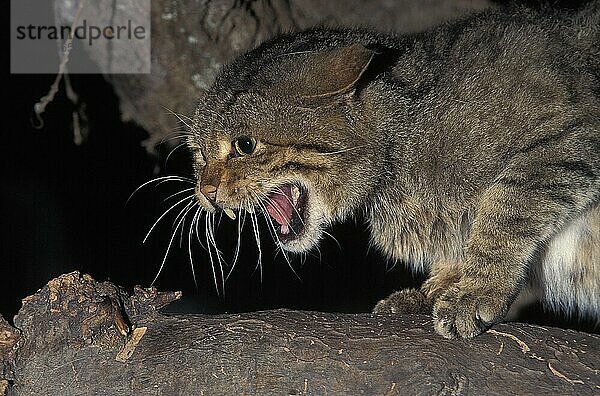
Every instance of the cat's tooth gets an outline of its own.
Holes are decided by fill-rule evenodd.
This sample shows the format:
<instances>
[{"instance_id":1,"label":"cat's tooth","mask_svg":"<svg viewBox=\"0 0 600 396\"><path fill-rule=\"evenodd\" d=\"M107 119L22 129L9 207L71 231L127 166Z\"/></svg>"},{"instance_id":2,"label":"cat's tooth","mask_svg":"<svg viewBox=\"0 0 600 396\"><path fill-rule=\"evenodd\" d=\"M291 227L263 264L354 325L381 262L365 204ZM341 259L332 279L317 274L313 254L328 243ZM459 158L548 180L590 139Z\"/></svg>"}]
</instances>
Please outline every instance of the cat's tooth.
<instances>
[{"instance_id":1,"label":"cat's tooth","mask_svg":"<svg viewBox=\"0 0 600 396\"><path fill-rule=\"evenodd\" d=\"M281 226L280 230L281 234L285 235L289 233L289 226L287 225L281 225Z\"/></svg>"},{"instance_id":2,"label":"cat's tooth","mask_svg":"<svg viewBox=\"0 0 600 396\"><path fill-rule=\"evenodd\" d=\"M300 192L298 187L297 186L293 186L291 191L292 193L292 201L294 206L296 206L297 203L300 196Z\"/></svg>"},{"instance_id":3,"label":"cat's tooth","mask_svg":"<svg viewBox=\"0 0 600 396\"><path fill-rule=\"evenodd\" d=\"M236 215L235 214L232 210L233 209L227 208L225 208L223 209L225 213L230 219L234 220L236 219Z\"/></svg>"}]
</instances>

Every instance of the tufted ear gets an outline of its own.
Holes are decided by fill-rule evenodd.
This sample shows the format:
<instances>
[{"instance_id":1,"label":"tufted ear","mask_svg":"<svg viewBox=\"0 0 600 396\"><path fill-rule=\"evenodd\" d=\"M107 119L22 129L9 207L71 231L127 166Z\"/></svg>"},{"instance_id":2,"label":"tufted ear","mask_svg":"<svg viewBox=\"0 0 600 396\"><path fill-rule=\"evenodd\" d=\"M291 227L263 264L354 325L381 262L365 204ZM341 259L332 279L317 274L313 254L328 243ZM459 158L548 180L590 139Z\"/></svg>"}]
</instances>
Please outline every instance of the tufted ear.
<instances>
[{"instance_id":1,"label":"tufted ear","mask_svg":"<svg viewBox=\"0 0 600 396\"><path fill-rule=\"evenodd\" d=\"M299 73L291 82L300 96L307 99L328 97L352 91L368 67L374 55L373 51L359 44L354 44L349 46L326 51L312 52L298 59Z\"/></svg>"}]
</instances>

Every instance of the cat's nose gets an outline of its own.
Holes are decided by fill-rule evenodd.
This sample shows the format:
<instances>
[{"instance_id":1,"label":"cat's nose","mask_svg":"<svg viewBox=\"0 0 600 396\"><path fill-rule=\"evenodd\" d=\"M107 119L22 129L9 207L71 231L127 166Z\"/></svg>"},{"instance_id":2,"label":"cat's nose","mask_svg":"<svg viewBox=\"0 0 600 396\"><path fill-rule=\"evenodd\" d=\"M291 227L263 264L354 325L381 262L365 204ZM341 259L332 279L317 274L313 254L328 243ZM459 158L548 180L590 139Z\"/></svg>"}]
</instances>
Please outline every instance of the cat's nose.
<instances>
[{"instance_id":1,"label":"cat's nose","mask_svg":"<svg viewBox=\"0 0 600 396\"><path fill-rule=\"evenodd\" d=\"M205 184L207 185L203 185L200 189L201 193L209 200L214 202L216 198L217 187L214 186L210 184Z\"/></svg>"}]
</instances>

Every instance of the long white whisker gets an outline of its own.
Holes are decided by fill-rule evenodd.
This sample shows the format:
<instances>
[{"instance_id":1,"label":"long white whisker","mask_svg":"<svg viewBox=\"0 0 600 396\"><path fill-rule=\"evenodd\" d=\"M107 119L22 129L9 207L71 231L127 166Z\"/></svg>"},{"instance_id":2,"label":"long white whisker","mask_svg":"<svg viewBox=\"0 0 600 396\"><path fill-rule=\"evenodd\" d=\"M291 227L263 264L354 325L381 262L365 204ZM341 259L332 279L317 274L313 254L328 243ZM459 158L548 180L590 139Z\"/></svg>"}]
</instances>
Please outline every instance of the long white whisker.
<instances>
[{"instance_id":1,"label":"long white whisker","mask_svg":"<svg viewBox=\"0 0 600 396\"><path fill-rule=\"evenodd\" d=\"M195 187L191 187L180 191L170 195L164 199L163 198L163 202L165 202L174 197L178 195L180 195L186 193L190 191L195 190Z\"/></svg>"},{"instance_id":2,"label":"long white whisker","mask_svg":"<svg viewBox=\"0 0 600 396\"><path fill-rule=\"evenodd\" d=\"M203 249L208 250L208 249L200 239L199 224L201 215L206 212L199 211L201 212L198 212L197 217L195 224L195 228L196 238L198 242L201 246Z\"/></svg>"},{"instance_id":3,"label":"long white whisker","mask_svg":"<svg viewBox=\"0 0 600 396\"><path fill-rule=\"evenodd\" d=\"M259 208L261 211L267 222L268 230L273 238L276 242L279 242L279 238L278 238L275 226L271 220L271 219L264 205L259 201L257 201L256 204Z\"/></svg>"},{"instance_id":4,"label":"long white whisker","mask_svg":"<svg viewBox=\"0 0 600 396\"><path fill-rule=\"evenodd\" d=\"M242 221L241 210L241 202L238 208L237 228L238 236L236 246L232 263L230 268L226 276L225 281L227 281L231 274L234 269L238 259L241 244L242 230L243 226ZM245 219L245 213L244 216Z\"/></svg>"},{"instance_id":5,"label":"long white whisker","mask_svg":"<svg viewBox=\"0 0 600 396\"><path fill-rule=\"evenodd\" d=\"M222 291L224 297L225 289L225 279L223 265L224 261L222 253L218 248L216 242L214 231L215 213L211 213L209 217L210 217L209 221L209 225L208 229L211 243L215 251L216 256L219 267L222 283Z\"/></svg>"},{"instance_id":6,"label":"long white whisker","mask_svg":"<svg viewBox=\"0 0 600 396\"><path fill-rule=\"evenodd\" d=\"M187 207L183 209L186 211L184 213L177 216L175 221L177 221L177 219L180 215L183 221L180 230L180 234L179 247L181 248L182 246L184 229L185 227L185 220L188 213L193 209L196 204L197 206L197 202L192 201L191 203L186 206Z\"/></svg>"},{"instance_id":7,"label":"long white whisker","mask_svg":"<svg viewBox=\"0 0 600 396\"><path fill-rule=\"evenodd\" d=\"M190 117L183 115L181 115L168 108L164 106L161 106L164 108L170 113L178 118L180 122L182 122L187 128L191 130L192 129L190 125L183 119L187 117L188 121L193 122L193 121Z\"/></svg>"},{"instance_id":8,"label":"long white whisker","mask_svg":"<svg viewBox=\"0 0 600 396\"><path fill-rule=\"evenodd\" d=\"M261 200L257 197L255 200L262 212L267 224L267 227L277 245L278 249L275 256L275 258L277 254L280 250L284 257L289 267L298 279L301 280L300 276L298 274L291 264L290 260L277 233L274 223L273 223L269 214ZM271 199L267 194L262 193L258 195L261 196L266 200L271 203L271 206L283 217L285 217L276 205L274 205ZM291 227L290 229L295 233L295 232Z\"/></svg>"},{"instance_id":9,"label":"long white whisker","mask_svg":"<svg viewBox=\"0 0 600 396\"><path fill-rule=\"evenodd\" d=\"M342 248L339 242L332 234L328 232L323 230L323 234L329 236L337 245L340 250L342 250Z\"/></svg>"},{"instance_id":10,"label":"long white whisker","mask_svg":"<svg viewBox=\"0 0 600 396\"><path fill-rule=\"evenodd\" d=\"M301 268L304 267L305 264L307 259L307 254L305 253L301 253L301 257L300 266Z\"/></svg>"},{"instance_id":11,"label":"long white whisker","mask_svg":"<svg viewBox=\"0 0 600 396\"><path fill-rule=\"evenodd\" d=\"M186 129L182 129L174 128L173 132L172 132L168 134L163 138L161 140L158 144L159 145L163 144L170 141L175 140L189 139L189 138L194 136L194 134L190 132L189 133ZM175 135L173 136L168 136L170 135Z\"/></svg>"},{"instance_id":12,"label":"long white whisker","mask_svg":"<svg viewBox=\"0 0 600 396\"><path fill-rule=\"evenodd\" d=\"M297 278L301 280L301 278L293 267L289 258L283 247L283 244L278 236L274 225L270 217L267 212L262 203L258 202L261 207L262 212L265 219L267 223L268 228L271 227L273 231L271 233L281 252L287 263L289 267Z\"/></svg>"},{"instance_id":13,"label":"long white whisker","mask_svg":"<svg viewBox=\"0 0 600 396\"><path fill-rule=\"evenodd\" d=\"M211 263L211 268L213 275L214 282L215 288L216 291L218 296L220 296L220 292L219 290L216 270L215 265L213 258L211 246L208 226L209 222L209 215L208 213L205 217L205 236L207 245L207 249L209 254L209 258Z\"/></svg>"},{"instance_id":14,"label":"long white whisker","mask_svg":"<svg viewBox=\"0 0 600 396\"><path fill-rule=\"evenodd\" d=\"M322 254L319 246L317 244L316 249L319 255L319 263L322 263Z\"/></svg>"},{"instance_id":15,"label":"long white whisker","mask_svg":"<svg viewBox=\"0 0 600 396\"><path fill-rule=\"evenodd\" d=\"M191 249L194 226L198 219L198 215L201 210L201 206L200 208L199 204L192 218L192 220L190 224L188 235L188 257L189 255L191 269L194 283L197 289L198 286L195 271L193 259L192 254L192 247Z\"/></svg>"},{"instance_id":16,"label":"long white whisker","mask_svg":"<svg viewBox=\"0 0 600 396\"><path fill-rule=\"evenodd\" d=\"M187 142L186 142L178 144L175 148L174 148L170 151L166 158L165 163L166 164L167 164L172 154L178 149L187 145Z\"/></svg>"},{"instance_id":17,"label":"long white whisker","mask_svg":"<svg viewBox=\"0 0 600 396\"><path fill-rule=\"evenodd\" d=\"M257 244L258 254L257 268L259 268L260 272L261 286L263 282L263 277L262 256L262 252L260 240L260 236L258 228L258 224L256 216L256 213L250 213L250 215L254 232L255 238Z\"/></svg>"},{"instance_id":18,"label":"long white whisker","mask_svg":"<svg viewBox=\"0 0 600 396\"><path fill-rule=\"evenodd\" d=\"M277 244L278 246L282 246L282 244L277 234L277 231L273 222L264 205L261 201L256 201L257 206L259 207L265 219L267 224L267 228L269 231L272 237ZM285 252L282 253L285 255ZM287 257L286 255L286 259L287 261Z\"/></svg>"},{"instance_id":19,"label":"long white whisker","mask_svg":"<svg viewBox=\"0 0 600 396\"><path fill-rule=\"evenodd\" d=\"M162 262L156 275L151 284L151 286L153 286L163 269L171 247L179 226L180 226L185 218L186 217L182 217L172 234L164 256ZM193 203L191 203L187 205L191 205Z\"/></svg>"},{"instance_id":20,"label":"long white whisker","mask_svg":"<svg viewBox=\"0 0 600 396\"><path fill-rule=\"evenodd\" d=\"M126 204L127 205L131 199L138 191L146 186L151 183L156 183L159 185L165 182L173 181L182 182L193 184L195 184L194 180L186 177L178 176L164 176L162 177L155 178L144 183L135 189L127 199Z\"/></svg>"},{"instance_id":21,"label":"long white whisker","mask_svg":"<svg viewBox=\"0 0 600 396\"><path fill-rule=\"evenodd\" d=\"M170 211L183 202L194 198L194 196L189 196L187 197L182 199L177 202L166 210L154 223L144 238L142 242L143 243L145 243L152 232L156 226Z\"/></svg>"}]
</instances>

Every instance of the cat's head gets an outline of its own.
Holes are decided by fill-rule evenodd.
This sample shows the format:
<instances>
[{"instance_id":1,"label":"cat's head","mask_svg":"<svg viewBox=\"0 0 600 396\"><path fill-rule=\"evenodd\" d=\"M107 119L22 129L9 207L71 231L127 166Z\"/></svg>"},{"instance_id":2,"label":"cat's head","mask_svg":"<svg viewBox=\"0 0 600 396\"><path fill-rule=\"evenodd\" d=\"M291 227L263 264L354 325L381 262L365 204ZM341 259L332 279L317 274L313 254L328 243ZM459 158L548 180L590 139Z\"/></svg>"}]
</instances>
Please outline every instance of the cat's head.
<instances>
[{"instance_id":1,"label":"cat's head","mask_svg":"<svg viewBox=\"0 0 600 396\"><path fill-rule=\"evenodd\" d=\"M375 53L359 44L317 50L299 51L283 50L271 42L241 56L221 71L212 87L199 102L193 121L193 133L188 142L192 152L197 180L196 195L199 202L208 211L216 210L262 212L271 223L282 248L295 252L307 251L318 242L326 226L353 213L372 191L377 164L377 153L366 122L369 103L358 97L357 88Z\"/></svg>"}]
</instances>

